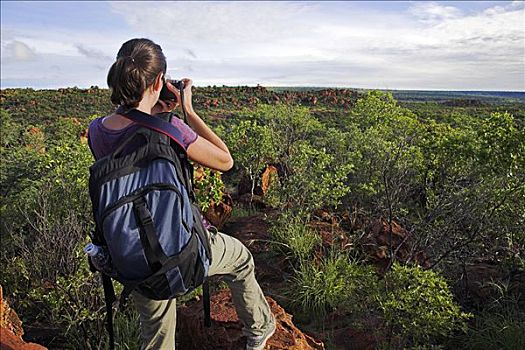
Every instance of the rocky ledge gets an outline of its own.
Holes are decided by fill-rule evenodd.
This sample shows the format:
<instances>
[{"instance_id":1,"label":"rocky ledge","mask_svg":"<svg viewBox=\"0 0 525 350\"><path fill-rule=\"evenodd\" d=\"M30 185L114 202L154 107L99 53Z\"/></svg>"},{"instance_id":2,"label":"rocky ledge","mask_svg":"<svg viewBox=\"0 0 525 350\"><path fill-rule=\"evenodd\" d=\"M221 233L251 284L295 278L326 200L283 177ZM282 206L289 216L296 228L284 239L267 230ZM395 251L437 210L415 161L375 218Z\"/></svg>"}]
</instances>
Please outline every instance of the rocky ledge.
<instances>
[{"instance_id":1,"label":"rocky ledge","mask_svg":"<svg viewBox=\"0 0 525 350\"><path fill-rule=\"evenodd\" d=\"M0 350L46 350L46 348L33 343L27 343L22 339L23 331L22 324L18 316L14 310L10 308L8 301L3 298L3 292L1 284L0 286Z\"/></svg>"},{"instance_id":2,"label":"rocky ledge","mask_svg":"<svg viewBox=\"0 0 525 350\"><path fill-rule=\"evenodd\" d=\"M234 308L229 290L222 290L211 297L211 308L212 328L205 328L203 321L202 303L197 300L192 301L178 308L178 313L179 340L178 349L185 350L241 350L245 348L246 339L241 332L242 327ZM292 316L284 311L272 298L266 297L277 322L277 330L267 343L265 350L324 350L324 344L318 341L300 331L292 322Z\"/></svg>"}]
</instances>

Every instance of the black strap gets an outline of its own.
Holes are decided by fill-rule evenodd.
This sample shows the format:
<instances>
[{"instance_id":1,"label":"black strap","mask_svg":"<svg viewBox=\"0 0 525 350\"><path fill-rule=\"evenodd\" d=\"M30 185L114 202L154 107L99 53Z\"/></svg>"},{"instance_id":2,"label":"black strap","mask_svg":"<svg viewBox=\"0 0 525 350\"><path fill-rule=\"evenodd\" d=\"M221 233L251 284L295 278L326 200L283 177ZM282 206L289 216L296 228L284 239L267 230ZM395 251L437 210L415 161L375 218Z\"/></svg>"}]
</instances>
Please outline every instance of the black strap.
<instances>
[{"instance_id":1,"label":"black strap","mask_svg":"<svg viewBox=\"0 0 525 350\"><path fill-rule=\"evenodd\" d=\"M113 325L113 304L116 300L115 292L113 286L112 282L110 277L106 275L101 273L104 292L104 295L106 307L106 328L109 334L109 346L110 350L113 350L115 346L114 332Z\"/></svg>"},{"instance_id":2,"label":"black strap","mask_svg":"<svg viewBox=\"0 0 525 350\"><path fill-rule=\"evenodd\" d=\"M203 303L204 319L204 323L207 328L211 327L211 316L210 299L209 284L208 279L206 279L203 284Z\"/></svg>"},{"instance_id":3,"label":"black strap","mask_svg":"<svg viewBox=\"0 0 525 350\"><path fill-rule=\"evenodd\" d=\"M145 199L141 196L133 201L133 207L138 223L140 238L145 254L149 266L153 272L157 271L164 265L168 258L161 247L156 231L151 214L146 205Z\"/></svg>"}]
</instances>

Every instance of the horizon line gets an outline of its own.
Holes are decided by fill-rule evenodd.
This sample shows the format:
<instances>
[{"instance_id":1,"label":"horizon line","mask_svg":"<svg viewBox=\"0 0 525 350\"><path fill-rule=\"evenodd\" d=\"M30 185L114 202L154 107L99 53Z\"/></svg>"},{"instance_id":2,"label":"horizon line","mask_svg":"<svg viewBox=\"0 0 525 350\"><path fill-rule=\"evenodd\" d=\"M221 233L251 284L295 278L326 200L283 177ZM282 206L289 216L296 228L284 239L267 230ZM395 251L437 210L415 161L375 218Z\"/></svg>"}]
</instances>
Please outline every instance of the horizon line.
<instances>
[{"instance_id":1,"label":"horizon line","mask_svg":"<svg viewBox=\"0 0 525 350\"><path fill-rule=\"evenodd\" d=\"M525 90L474 90L470 89L464 90L431 89L411 88L369 88L345 86L334 86L312 85L271 85L253 84L225 85L210 84L206 85L192 85L198 88L211 87L230 87L234 88L239 87L255 87L260 86L266 88L301 88L324 89L337 89L360 90L370 90L393 91L418 91L441 92L497 92L520 93L525 93ZM38 88L29 86L23 87L0 87L0 90L17 89L47 90L74 89L85 90L95 88L103 90L109 90L109 87L101 87L97 85L92 85L88 87L82 87L75 85L76 86L54 87L46 87Z\"/></svg>"}]
</instances>

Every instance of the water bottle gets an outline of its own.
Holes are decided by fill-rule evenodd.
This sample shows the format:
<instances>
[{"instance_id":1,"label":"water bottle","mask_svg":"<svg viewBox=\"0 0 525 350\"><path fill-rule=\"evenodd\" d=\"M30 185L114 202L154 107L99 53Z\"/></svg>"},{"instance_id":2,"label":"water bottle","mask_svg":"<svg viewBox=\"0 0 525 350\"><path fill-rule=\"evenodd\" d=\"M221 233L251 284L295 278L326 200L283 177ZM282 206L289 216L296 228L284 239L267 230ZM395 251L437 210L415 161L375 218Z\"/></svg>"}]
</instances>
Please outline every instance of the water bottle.
<instances>
[{"instance_id":1,"label":"water bottle","mask_svg":"<svg viewBox=\"0 0 525 350\"><path fill-rule=\"evenodd\" d=\"M100 246L90 243L85 246L84 251L91 259L92 263L96 269L109 276L115 276L116 272L111 262L111 259L106 249Z\"/></svg>"}]
</instances>

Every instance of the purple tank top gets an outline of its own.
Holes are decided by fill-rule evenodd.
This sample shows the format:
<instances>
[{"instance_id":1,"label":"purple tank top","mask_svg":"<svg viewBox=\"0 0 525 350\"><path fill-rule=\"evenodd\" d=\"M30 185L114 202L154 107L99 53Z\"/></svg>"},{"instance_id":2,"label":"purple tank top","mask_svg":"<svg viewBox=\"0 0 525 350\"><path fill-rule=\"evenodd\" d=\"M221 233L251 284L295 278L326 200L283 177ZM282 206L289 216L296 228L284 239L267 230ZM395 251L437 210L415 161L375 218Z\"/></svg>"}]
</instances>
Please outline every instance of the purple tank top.
<instances>
[{"instance_id":1,"label":"purple tank top","mask_svg":"<svg viewBox=\"0 0 525 350\"><path fill-rule=\"evenodd\" d=\"M97 160L108 155L116 149L120 143L129 137L141 126L134 122L122 129L117 130L109 129L103 125L102 121L104 117L100 117L91 122L88 129L88 136L89 144L94 156ZM173 117L171 123L181 131L182 137L181 143L185 150L187 150L188 146L194 142L197 138L197 133L181 120L175 117ZM131 148L134 145L130 145Z\"/></svg>"}]
</instances>

